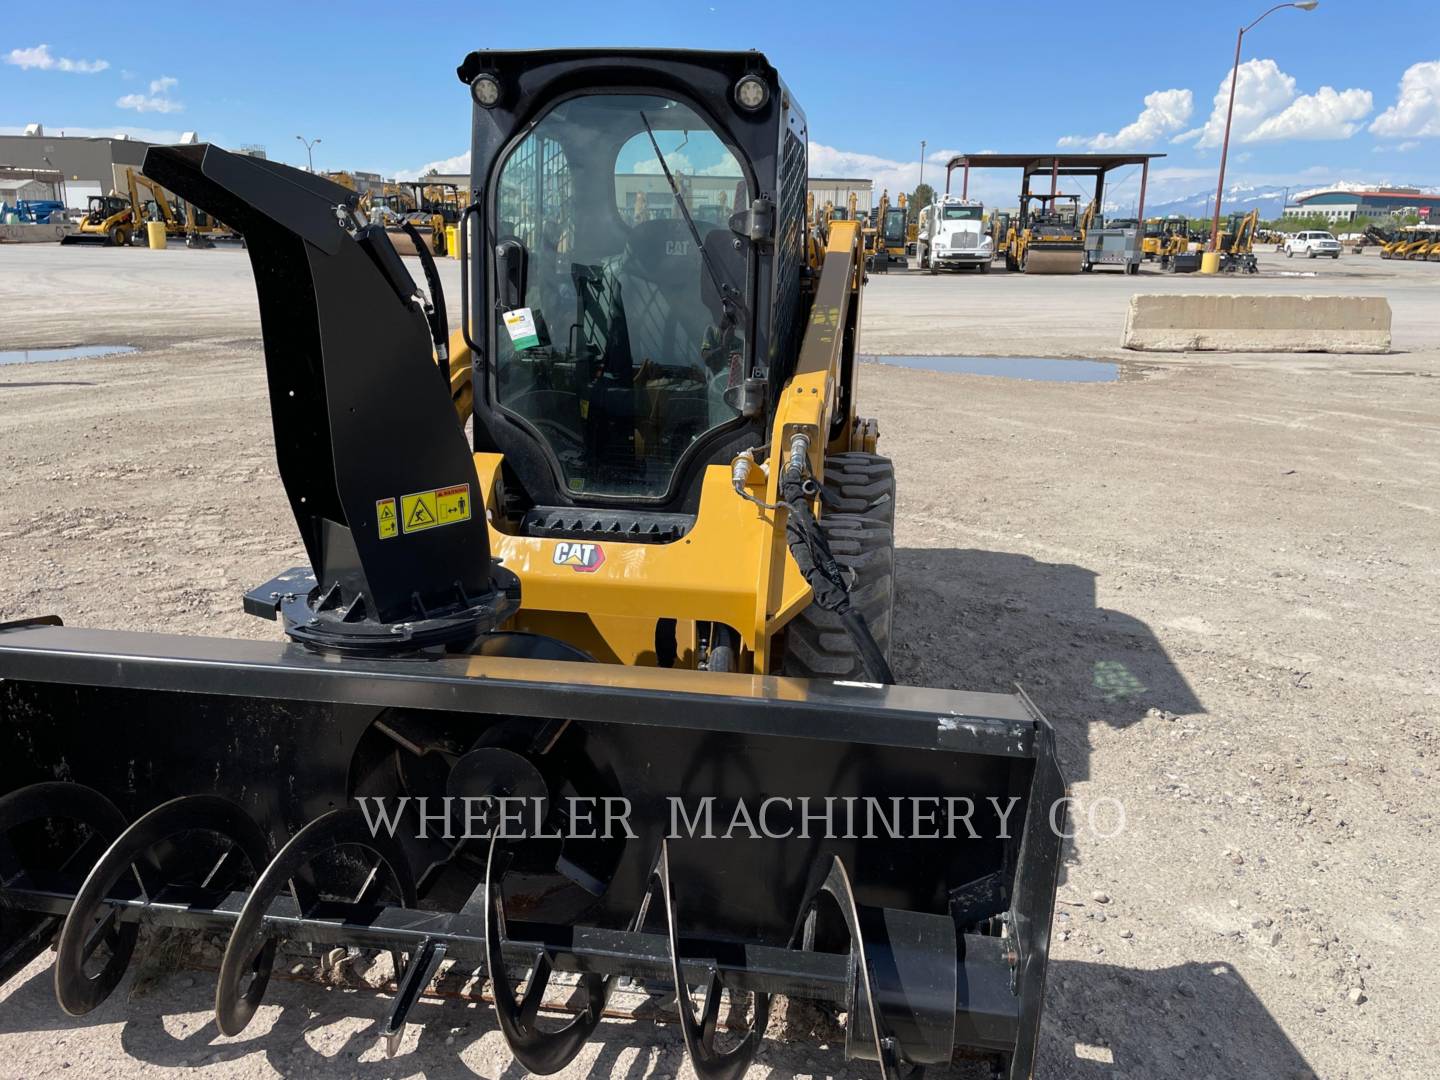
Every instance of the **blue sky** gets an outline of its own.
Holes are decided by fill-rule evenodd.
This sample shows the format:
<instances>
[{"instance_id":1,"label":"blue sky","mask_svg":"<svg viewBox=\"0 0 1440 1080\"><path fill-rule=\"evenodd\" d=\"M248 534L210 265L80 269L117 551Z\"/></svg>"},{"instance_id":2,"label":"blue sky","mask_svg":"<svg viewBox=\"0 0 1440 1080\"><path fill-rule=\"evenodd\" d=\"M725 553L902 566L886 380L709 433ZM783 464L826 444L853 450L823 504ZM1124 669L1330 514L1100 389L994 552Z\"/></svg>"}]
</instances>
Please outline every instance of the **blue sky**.
<instances>
[{"instance_id":1,"label":"blue sky","mask_svg":"<svg viewBox=\"0 0 1440 1080\"><path fill-rule=\"evenodd\" d=\"M0 132L38 121L51 133L104 134L119 130L166 141L189 129L224 145L261 144L275 160L305 163L297 134L320 138L315 166L403 173L458 159L468 144L470 102L453 69L469 49L614 44L763 49L775 63L809 116L813 173L872 176L884 187L911 187L918 178L921 140L927 141L926 180L942 179L946 152L1122 148L1166 152L1152 174L1152 199L1187 194L1212 184L1219 151L1213 100L1229 77L1235 30L1267 7L1263 0L1192 2L1113 0L1084 8L1068 2L930 4L898 9L875 4L706 2L493 4L275 4L260 1L239 5L174 5L153 17L142 4L116 24L113 4L68 3L65 20L7 18L0 33ZM1247 36L1228 178L1237 183L1319 186L1335 181L1440 184L1440 27L1435 0L1322 0L1317 11L1278 10ZM975 182L982 197L1013 193L1013 179L996 173Z\"/></svg>"}]
</instances>

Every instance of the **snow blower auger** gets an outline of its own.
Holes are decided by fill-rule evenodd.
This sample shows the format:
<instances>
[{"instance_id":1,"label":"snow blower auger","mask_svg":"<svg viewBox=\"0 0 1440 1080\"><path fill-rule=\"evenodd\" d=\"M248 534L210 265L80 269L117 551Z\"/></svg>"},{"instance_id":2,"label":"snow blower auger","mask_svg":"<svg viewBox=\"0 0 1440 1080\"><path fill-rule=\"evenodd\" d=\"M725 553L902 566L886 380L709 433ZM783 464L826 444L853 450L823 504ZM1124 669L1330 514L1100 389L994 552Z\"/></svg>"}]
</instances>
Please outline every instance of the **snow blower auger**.
<instances>
[{"instance_id":1,"label":"snow blower auger","mask_svg":"<svg viewBox=\"0 0 1440 1080\"><path fill-rule=\"evenodd\" d=\"M424 291L347 190L304 172L201 145L151 149L145 174L244 234L257 283L279 472L310 560L247 594L246 610L283 621L287 642L77 630L46 616L0 627L0 981L16 975L52 944L57 999L74 1016L96 1009L123 980L141 927L199 929L228 939L214 991L218 1030L236 1036L261 1008L279 948L343 948L393 957L397 982L384 1037L392 1053L419 998L443 962L488 975L498 1026L519 1064L538 1074L561 1070L595 1033L624 978L666 995L698 1076L737 1079L763 1039L774 996L820 1001L845 1024L845 1053L894 1078L969 1050L1012 1078L1032 1073L1065 807L1051 729L1024 697L888 686L894 473L875 453L876 424L855 414L862 249L855 222L807 223L805 118L759 53L552 51L472 54L459 70L475 101L473 205L465 212L464 326L451 338L435 267L423 250Z\"/></svg>"}]
</instances>

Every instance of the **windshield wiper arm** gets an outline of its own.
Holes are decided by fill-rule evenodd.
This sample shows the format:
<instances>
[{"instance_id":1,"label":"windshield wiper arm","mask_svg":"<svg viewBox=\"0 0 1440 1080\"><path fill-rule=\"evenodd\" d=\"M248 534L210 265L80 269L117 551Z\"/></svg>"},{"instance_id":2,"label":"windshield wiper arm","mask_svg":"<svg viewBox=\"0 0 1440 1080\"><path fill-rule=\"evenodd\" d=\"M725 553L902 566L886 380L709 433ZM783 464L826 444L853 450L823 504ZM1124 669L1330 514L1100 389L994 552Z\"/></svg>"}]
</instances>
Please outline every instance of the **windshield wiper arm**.
<instances>
[{"instance_id":1,"label":"windshield wiper arm","mask_svg":"<svg viewBox=\"0 0 1440 1080\"><path fill-rule=\"evenodd\" d=\"M708 251L705 247L681 192L658 144L652 126L642 109L639 114L664 175L670 187L676 203L700 254L702 262L727 312L744 311L744 305L740 302L738 290L722 281Z\"/></svg>"}]
</instances>

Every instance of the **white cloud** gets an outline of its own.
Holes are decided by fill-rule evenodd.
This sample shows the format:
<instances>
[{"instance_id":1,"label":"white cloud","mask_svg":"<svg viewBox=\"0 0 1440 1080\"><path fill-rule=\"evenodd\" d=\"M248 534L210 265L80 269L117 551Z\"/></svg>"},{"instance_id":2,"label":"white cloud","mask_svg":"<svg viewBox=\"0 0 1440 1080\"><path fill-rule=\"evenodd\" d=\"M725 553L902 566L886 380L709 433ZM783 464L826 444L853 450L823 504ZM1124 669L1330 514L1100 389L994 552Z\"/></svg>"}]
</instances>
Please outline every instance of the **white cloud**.
<instances>
[{"instance_id":1,"label":"white cloud","mask_svg":"<svg viewBox=\"0 0 1440 1080\"><path fill-rule=\"evenodd\" d=\"M1403 73L1396 102L1377 117L1368 128L1372 134L1387 138L1440 136L1440 60L1415 63Z\"/></svg>"},{"instance_id":2,"label":"white cloud","mask_svg":"<svg viewBox=\"0 0 1440 1080\"><path fill-rule=\"evenodd\" d=\"M920 165L918 160L901 162L866 153L842 150L825 144L811 141L809 145L809 176L816 177L871 179L874 185L876 200L882 191L888 190L892 199L900 192L910 193L919 184ZM929 181L932 186L943 186L943 166L931 170Z\"/></svg>"},{"instance_id":3,"label":"white cloud","mask_svg":"<svg viewBox=\"0 0 1440 1080\"><path fill-rule=\"evenodd\" d=\"M1241 137L1253 130L1267 117L1285 108L1295 98L1295 79L1280 70L1272 59L1246 61L1240 66L1236 86L1235 105L1232 126L1233 137ZM1231 77L1227 72L1214 97L1212 113L1204 124L1175 138L1174 142L1196 141L1197 148L1219 147L1223 140Z\"/></svg>"},{"instance_id":4,"label":"white cloud","mask_svg":"<svg viewBox=\"0 0 1440 1080\"><path fill-rule=\"evenodd\" d=\"M665 163L673 174L680 174L693 175L695 170L693 164L687 155L678 151L670 151L665 154ZM653 157L649 157L637 162L634 168L635 174L647 174L660 175L662 171L659 160Z\"/></svg>"},{"instance_id":5,"label":"white cloud","mask_svg":"<svg viewBox=\"0 0 1440 1080\"><path fill-rule=\"evenodd\" d=\"M118 108L132 109L138 112L150 112L169 113L183 111L184 105L162 96L149 96L137 93L125 95L117 99L115 103Z\"/></svg>"},{"instance_id":6,"label":"white cloud","mask_svg":"<svg viewBox=\"0 0 1440 1080\"><path fill-rule=\"evenodd\" d=\"M168 92L178 86L178 79L170 76L162 76L149 82L149 94L133 93L122 96L115 103L117 107L143 112L171 113L183 111L185 105L168 97Z\"/></svg>"},{"instance_id":7,"label":"white cloud","mask_svg":"<svg viewBox=\"0 0 1440 1080\"><path fill-rule=\"evenodd\" d=\"M1189 120L1193 111L1193 92L1188 89L1155 90L1144 98L1145 107L1135 121L1113 134L1101 133L1091 136L1065 136L1057 141L1061 148L1082 147L1098 151L1129 149L1152 145L1164 136L1179 131Z\"/></svg>"},{"instance_id":8,"label":"white cloud","mask_svg":"<svg viewBox=\"0 0 1440 1080\"><path fill-rule=\"evenodd\" d=\"M1281 112L1267 118L1240 141L1255 142L1291 139L1345 139L1356 133L1361 127L1360 123L1373 109L1373 95L1369 90L1353 89L1339 91L1324 85L1315 94L1299 96Z\"/></svg>"},{"instance_id":9,"label":"white cloud","mask_svg":"<svg viewBox=\"0 0 1440 1080\"><path fill-rule=\"evenodd\" d=\"M809 145L809 176L814 177L869 179L873 182L873 205L887 190L893 203L899 193L910 194L921 181L920 162L916 160L903 162L861 152L843 150L813 141ZM969 182L969 196L989 204L1011 205L1015 202L1019 186L1018 173L1012 170L981 169L972 171ZM946 187L946 165L951 158L962 155L960 151L942 150L926 154L924 182L938 192L944 192ZM961 171L957 169L953 177L952 193L958 195L962 187Z\"/></svg>"},{"instance_id":10,"label":"white cloud","mask_svg":"<svg viewBox=\"0 0 1440 1080\"><path fill-rule=\"evenodd\" d=\"M1419 140L1407 140L1396 144L1378 144L1372 147L1372 152L1377 153L1397 152L1398 153L1407 153L1416 149L1422 145Z\"/></svg>"},{"instance_id":11,"label":"white cloud","mask_svg":"<svg viewBox=\"0 0 1440 1080\"><path fill-rule=\"evenodd\" d=\"M87 74L94 74L108 69L110 65L106 60L78 60L62 57L55 57L46 43L28 48L15 48L5 55L4 63L20 67L23 70L56 70L64 72Z\"/></svg>"},{"instance_id":12,"label":"white cloud","mask_svg":"<svg viewBox=\"0 0 1440 1080\"><path fill-rule=\"evenodd\" d=\"M454 156L425 163L417 168L399 170L394 174L398 180L409 180L418 179L432 171L442 174L468 174L470 170L471 155L469 150Z\"/></svg>"},{"instance_id":13,"label":"white cloud","mask_svg":"<svg viewBox=\"0 0 1440 1080\"><path fill-rule=\"evenodd\" d=\"M1282 71L1273 59L1256 59L1240 64L1236 89L1231 138L1238 142L1252 142L1307 139L1341 139L1351 137L1374 106L1371 91L1353 88L1339 91L1325 85L1313 94L1297 94L1295 78ZM1204 124L1174 137L1172 143L1194 142L1199 149L1218 147L1223 140L1231 80L1229 73L1221 81L1213 100L1212 112Z\"/></svg>"}]
</instances>

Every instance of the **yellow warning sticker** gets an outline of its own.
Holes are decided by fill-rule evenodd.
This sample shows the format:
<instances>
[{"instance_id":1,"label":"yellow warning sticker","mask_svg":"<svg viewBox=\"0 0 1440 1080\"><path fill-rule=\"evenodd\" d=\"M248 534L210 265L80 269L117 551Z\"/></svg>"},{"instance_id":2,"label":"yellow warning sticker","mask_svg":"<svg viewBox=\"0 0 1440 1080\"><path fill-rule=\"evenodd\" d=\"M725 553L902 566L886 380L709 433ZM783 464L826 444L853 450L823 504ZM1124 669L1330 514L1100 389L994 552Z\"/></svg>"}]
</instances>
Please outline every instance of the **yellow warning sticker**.
<instances>
[{"instance_id":1,"label":"yellow warning sticker","mask_svg":"<svg viewBox=\"0 0 1440 1080\"><path fill-rule=\"evenodd\" d=\"M468 483L436 490L437 515L441 524L448 524L452 522L469 520L471 516L470 492Z\"/></svg>"},{"instance_id":2,"label":"yellow warning sticker","mask_svg":"<svg viewBox=\"0 0 1440 1080\"><path fill-rule=\"evenodd\" d=\"M400 502L400 521L403 532L408 534L471 519L472 514L470 488L468 483L402 496Z\"/></svg>"},{"instance_id":3,"label":"yellow warning sticker","mask_svg":"<svg viewBox=\"0 0 1440 1080\"><path fill-rule=\"evenodd\" d=\"M395 537L398 532L398 523L396 501L393 497L376 501L376 509L379 538L383 539Z\"/></svg>"},{"instance_id":4,"label":"yellow warning sticker","mask_svg":"<svg viewBox=\"0 0 1440 1080\"><path fill-rule=\"evenodd\" d=\"M434 490L402 496L402 517L405 533L411 533L434 527L440 524L436 511L436 499Z\"/></svg>"}]
</instances>

